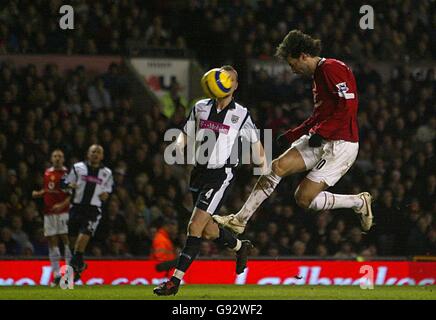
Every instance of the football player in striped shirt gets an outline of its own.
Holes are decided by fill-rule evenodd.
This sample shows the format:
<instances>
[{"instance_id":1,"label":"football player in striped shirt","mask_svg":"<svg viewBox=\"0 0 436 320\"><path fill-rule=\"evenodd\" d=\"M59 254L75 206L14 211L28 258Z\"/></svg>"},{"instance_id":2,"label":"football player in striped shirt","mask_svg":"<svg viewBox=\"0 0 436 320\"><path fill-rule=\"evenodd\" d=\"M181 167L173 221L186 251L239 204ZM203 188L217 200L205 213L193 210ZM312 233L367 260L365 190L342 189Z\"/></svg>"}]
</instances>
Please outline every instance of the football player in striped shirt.
<instances>
[{"instance_id":1,"label":"football player in striped shirt","mask_svg":"<svg viewBox=\"0 0 436 320\"><path fill-rule=\"evenodd\" d=\"M253 149L254 163L259 165L263 170L267 169L264 151L248 109L234 101L233 94L238 85L236 70L230 66L223 66L219 72L228 72L232 78L232 86L229 90L228 95L219 99L204 99L197 102L192 109L182 133L178 137L177 141L179 150L182 150L190 139L196 144L194 150L200 151L205 145L210 144L203 150L208 149L202 162L196 153L194 168L191 173L190 186L195 205L188 227L187 238L185 246L181 253L174 273L170 280L155 288L154 293L158 295L175 295L186 272L199 253L202 239L211 240L236 252L236 274L242 273L246 267L247 259L252 245L250 241L237 239L230 231L220 227L213 221L212 216L218 212L235 179L235 171L240 162L240 155L238 150L242 150L242 141L248 142Z\"/></svg>"}]
</instances>

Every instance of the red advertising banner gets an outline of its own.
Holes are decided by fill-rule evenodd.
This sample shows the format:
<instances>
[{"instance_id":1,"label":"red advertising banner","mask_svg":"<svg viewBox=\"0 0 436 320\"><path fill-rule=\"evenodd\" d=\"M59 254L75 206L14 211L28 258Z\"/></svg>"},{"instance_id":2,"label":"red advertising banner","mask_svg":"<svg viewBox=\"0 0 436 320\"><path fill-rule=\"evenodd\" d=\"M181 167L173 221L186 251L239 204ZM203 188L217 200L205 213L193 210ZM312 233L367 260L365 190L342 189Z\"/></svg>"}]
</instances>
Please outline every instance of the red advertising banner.
<instances>
[{"instance_id":1,"label":"red advertising banner","mask_svg":"<svg viewBox=\"0 0 436 320\"><path fill-rule=\"evenodd\" d=\"M436 262L379 261L366 262L344 261L319 261L315 260L307 261L285 260L253 260L248 263L248 267L243 274L237 276L235 272L235 262L225 260L199 260L194 263L186 274L184 281L188 284L222 284L299 285L360 285L363 278L370 278L375 285L436 285ZM82 275L82 284L91 285L103 284L108 285L137 285L158 284L167 279L172 274L165 272L157 272L155 268L157 262L145 260L88 260L88 268ZM48 285L51 280L52 274L49 262L41 260L5 260L0 262L0 286L11 285Z\"/></svg>"}]
</instances>

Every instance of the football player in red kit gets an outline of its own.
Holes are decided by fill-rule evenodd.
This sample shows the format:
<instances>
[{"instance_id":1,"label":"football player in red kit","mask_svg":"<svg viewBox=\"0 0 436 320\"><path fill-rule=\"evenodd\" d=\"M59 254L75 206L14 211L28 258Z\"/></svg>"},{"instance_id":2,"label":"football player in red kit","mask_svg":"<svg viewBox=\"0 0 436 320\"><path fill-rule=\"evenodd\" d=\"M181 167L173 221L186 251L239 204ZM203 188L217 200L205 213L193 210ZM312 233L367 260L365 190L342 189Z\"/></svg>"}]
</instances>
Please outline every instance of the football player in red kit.
<instances>
[{"instance_id":1,"label":"football player in red kit","mask_svg":"<svg viewBox=\"0 0 436 320\"><path fill-rule=\"evenodd\" d=\"M247 222L264 200L270 196L282 178L292 174L310 171L295 190L295 198L298 205L303 208L318 211L342 208L350 208L359 216L363 231L368 231L373 223L373 216L371 207L372 197L368 192L352 195L329 193L326 189L336 184L352 165L357 157L359 145L357 118L358 102L357 89L354 75L348 66L339 60L320 57L321 42L298 30L292 30L284 39L277 49L276 56L286 61L294 73L313 79L313 88L314 110L312 115L298 127L289 130L277 139L291 144L290 148L272 162L270 173L260 177L246 202L238 213L226 216L214 216L215 221L239 234L243 232Z\"/></svg>"},{"instance_id":2,"label":"football player in red kit","mask_svg":"<svg viewBox=\"0 0 436 320\"><path fill-rule=\"evenodd\" d=\"M64 162L64 155L61 150L57 149L51 153L51 161L52 167L45 170L44 177L44 184L42 190L32 192L32 198L43 197L44 203L44 235L47 237L49 245L49 257L53 272L54 280L52 284L57 285L61 279L60 270L60 264L61 254L58 246L59 238L61 239L64 245L64 255L67 266L71 259L71 254L68 237L68 226L70 198L69 193L61 189L60 184L61 178L68 173L67 168L63 166Z\"/></svg>"}]
</instances>

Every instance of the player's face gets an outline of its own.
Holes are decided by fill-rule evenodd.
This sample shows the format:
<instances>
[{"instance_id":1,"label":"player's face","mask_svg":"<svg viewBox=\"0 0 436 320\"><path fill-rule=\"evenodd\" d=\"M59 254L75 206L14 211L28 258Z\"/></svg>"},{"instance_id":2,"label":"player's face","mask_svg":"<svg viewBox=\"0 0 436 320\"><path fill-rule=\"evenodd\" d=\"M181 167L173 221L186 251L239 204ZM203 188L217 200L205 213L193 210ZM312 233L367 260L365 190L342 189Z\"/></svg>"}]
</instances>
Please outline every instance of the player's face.
<instances>
[{"instance_id":1,"label":"player's face","mask_svg":"<svg viewBox=\"0 0 436 320\"><path fill-rule=\"evenodd\" d=\"M54 151L51 156L51 162L54 167L59 167L63 166L64 162L64 156L63 152L59 151Z\"/></svg>"},{"instance_id":2,"label":"player's face","mask_svg":"<svg viewBox=\"0 0 436 320\"><path fill-rule=\"evenodd\" d=\"M292 70L293 73L301 75L307 76L311 75L311 72L305 55L303 54L298 58L293 58L289 56L287 59L287 61Z\"/></svg>"},{"instance_id":3,"label":"player's face","mask_svg":"<svg viewBox=\"0 0 436 320\"><path fill-rule=\"evenodd\" d=\"M94 145L90 147L88 153L88 160L93 164L99 164L103 159L104 155L103 148L100 146Z\"/></svg>"}]
</instances>

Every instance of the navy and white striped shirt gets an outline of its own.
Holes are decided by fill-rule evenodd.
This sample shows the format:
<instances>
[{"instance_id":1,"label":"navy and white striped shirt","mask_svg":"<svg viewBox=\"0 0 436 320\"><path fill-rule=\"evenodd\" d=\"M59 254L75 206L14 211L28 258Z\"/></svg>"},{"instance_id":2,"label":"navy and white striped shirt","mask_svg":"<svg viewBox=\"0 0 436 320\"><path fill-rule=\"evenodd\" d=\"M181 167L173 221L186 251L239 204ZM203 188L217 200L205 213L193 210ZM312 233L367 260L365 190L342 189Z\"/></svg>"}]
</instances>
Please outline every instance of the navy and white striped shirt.
<instances>
[{"instance_id":1,"label":"navy and white striped shirt","mask_svg":"<svg viewBox=\"0 0 436 320\"><path fill-rule=\"evenodd\" d=\"M95 206L101 208L102 202L99 197L100 194L105 193L111 193L113 186L113 179L112 172L109 168L102 166L98 168L94 168L87 162L79 162L74 164L68 175L64 179L65 184L75 183L77 187L73 192L72 205L86 205Z\"/></svg>"},{"instance_id":2,"label":"navy and white striped shirt","mask_svg":"<svg viewBox=\"0 0 436 320\"><path fill-rule=\"evenodd\" d=\"M203 166L209 169L216 169L224 167L235 167L239 164L241 155L241 138L253 143L257 142L259 138L256 126L253 122L248 109L232 100L226 108L219 110L216 107L216 100L212 99L204 99L197 102L192 109L183 130L186 135L195 140L195 152L204 152L201 148L203 144L207 146L208 135L214 134L216 140L214 145L209 149L210 153L205 156L206 160L202 163L199 163L197 154L195 166Z\"/></svg>"}]
</instances>

